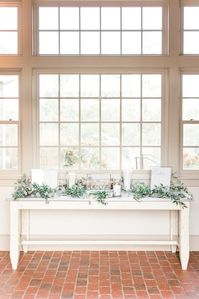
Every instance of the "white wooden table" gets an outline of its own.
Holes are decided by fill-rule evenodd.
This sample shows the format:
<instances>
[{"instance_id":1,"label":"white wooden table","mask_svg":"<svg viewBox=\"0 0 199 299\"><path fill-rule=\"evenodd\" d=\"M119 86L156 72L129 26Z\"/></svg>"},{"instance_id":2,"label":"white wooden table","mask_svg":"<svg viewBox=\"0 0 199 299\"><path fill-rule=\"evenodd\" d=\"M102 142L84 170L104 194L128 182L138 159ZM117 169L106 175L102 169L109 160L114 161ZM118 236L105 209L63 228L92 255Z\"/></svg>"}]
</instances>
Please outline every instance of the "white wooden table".
<instances>
[{"instance_id":1,"label":"white wooden table","mask_svg":"<svg viewBox=\"0 0 199 299\"><path fill-rule=\"evenodd\" d=\"M179 248L179 252L182 269L186 271L189 259L189 214L190 202L186 202L187 208L182 208L172 203L171 201L158 199L143 199L142 201L138 202L127 197L128 198L116 199L110 199L107 205L103 205L94 200L82 199L66 199L55 198L48 203L47 205L43 199L33 199L29 198L23 199L19 199L16 201L10 200L10 256L12 267L13 269L17 269L21 246L25 253L28 249L28 245L35 244L41 245L48 244L58 245L65 244L106 244L117 245L125 244L132 245L170 245L172 252L175 252L177 246ZM93 210L118 210L127 211L132 210L147 211L145 210L154 211L170 211L170 233L169 240L142 240L88 240L35 240L31 240L28 233L25 240L21 240L21 231L22 211L26 211L28 215L31 210L86 210L84 211ZM175 241L173 237L174 231L174 226L173 215L175 211L177 211L178 217L178 237Z\"/></svg>"}]
</instances>

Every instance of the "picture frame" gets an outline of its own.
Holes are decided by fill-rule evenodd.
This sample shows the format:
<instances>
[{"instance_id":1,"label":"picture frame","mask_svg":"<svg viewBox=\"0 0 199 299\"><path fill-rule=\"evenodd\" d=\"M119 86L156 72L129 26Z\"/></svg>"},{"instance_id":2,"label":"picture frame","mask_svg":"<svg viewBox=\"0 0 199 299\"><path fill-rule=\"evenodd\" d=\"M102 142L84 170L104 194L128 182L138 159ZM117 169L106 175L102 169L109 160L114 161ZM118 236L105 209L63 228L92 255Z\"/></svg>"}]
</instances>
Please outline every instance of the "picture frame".
<instances>
[{"instance_id":1,"label":"picture frame","mask_svg":"<svg viewBox=\"0 0 199 299\"><path fill-rule=\"evenodd\" d=\"M153 188L162 184L162 185L167 186L169 187L171 182L171 175L172 171L171 167L155 167L151 168L151 188Z\"/></svg>"}]
</instances>

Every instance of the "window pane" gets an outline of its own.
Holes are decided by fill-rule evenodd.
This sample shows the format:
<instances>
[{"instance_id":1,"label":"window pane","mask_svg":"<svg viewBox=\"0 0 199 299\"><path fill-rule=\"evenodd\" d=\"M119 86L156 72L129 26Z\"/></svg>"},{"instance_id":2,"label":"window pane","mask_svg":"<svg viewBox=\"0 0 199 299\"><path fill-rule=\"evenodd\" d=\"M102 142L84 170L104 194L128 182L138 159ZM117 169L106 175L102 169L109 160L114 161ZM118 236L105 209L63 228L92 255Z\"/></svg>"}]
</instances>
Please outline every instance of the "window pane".
<instances>
[{"instance_id":1,"label":"window pane","mask_svg":"<svg viewBox=\"0 0 199 299\"><path fill-rule=\"evenodd\" d=\"M139 32L122 32L122 54L141 54L141 33Z\"/></svg>"},{"instance_id":2,"label":"window pane","mask_svg":"<svg viewBox=\"0 0 199 299\"><path fill-rule=\"evenodd\" d=\"M58 28L58 8L56 7L40 7L39 10L39 29L42 30L57 30Z\"/></svg>"},{"instance_id":3,"label":"window pane","mask_svg":"<svg viewBox=\"0 0 199 299\"><path fill-rule=\"evenodd\" d=\"M125 97L140 97L141 93L141 76L139 75L122 75L122 96Z\"/></svg>"},{"instance_id":4,"label":"window pane","mask_svg":"<svg viewBox=\"0 0 199 299\"><path fill-rule=\"evenodd\" d=\"M102 99L101 102L101 117L102 121L120 121L120 100L118 99Z\"/></svg>"},{"instance_id":5,"label":"window pane","mask_svg":"<svg viewBox=\"0 0 199 299\"><path fill-rule=\"evenodd\" d=\"M199 146L199 125L195 124L185 124L183 128L183 142L184 146Z\"/></svg>"},{"instance_id":6,"label":"window pane","mask_svg":"<svg viewBox=\"0 0 199 299\"><path fill-rule=\"evenodd\" d=\"M161 125L159 124L143 124L142 127L143 141L143 145L152 145L157 146L161 144Z\"/></svg>"},{"instance_id":7,"label":"window pane","mask_svg":"<svg viewBox=\"0 0 199 299\"><path fill-rule=\"evenodd\" d=\"M199 87L198 89L199 83L199 75L183 75L183 97L199 97Z\"/></svg>"},{"instance_id":8,"label":"window pane","mask_svg":"<svg viewBox=\"0 0 199 299\"><path fill-rule=\"evenodd\" d=\"M7 124L9 125L0 124L0 146L17 146L18 144L18 127L17 125L13 125Z\"/></svg>"},{"instance_id":9,"label":"window pane","mask_svg":"<svg viewBox=\"0 0 199 299\"><path fill-rule=\"evenodd\" d=\"M55 99L40 99L40 121L58 121L58 101Z\"/></svg>"},{"instance_id":10,"label":"window pane","mask_svg":"<svg viewBox=\"0 0 199 299\"><path fill-rule=\"evenodd\" d=\"M120 29L120 8L118 7L102 7L101 10L101 29L104 30L115 30Z\"/></svg>"},{"instance_id":11,"label":"window pane","mask_svg":"<svg viewBox=\"0 0 199 299\"><path fill-rule=\"evenodd\" d=\"M77 32L61 32L60 35L60 54L79 54L79 33Z\"/></svg>"},{"instance_id":12,"label":"window pane","mask_svg":"<svg viewBox=\"0 0 199 299\"><path fill-rule=\"evenodd\" d=\"M78 146L79 142L79 124L73 124L69 123L71 124L61 124L60 127L60 142L62 146L69 145L74 146Z\"/></svg>"},{"instance_id":13,"label":"window pane","mask_svg":"<svg viewBox=\"0 0 199 299\"><path fill-rule=\"evenodd\" d=\"M98 7L81 7L81 29L84 30L99 30L100 28L100 11Z\"/></svg>"},{"instance_id":14,"label":"window pane","mask_svg":"<svg viewBox=\"0 0 199 299\"><path fill-rule=\"evenodd\" d=\"M184 54L198 54L199 52L199 43L197 42L195 42L199 40L199 32L184 32Z\"/></svg>"},{"instance_id":15,"label":"window pane","mask_svg":"<svg viewBox=\"0 0 199 299\"><path fill-rule=\"evenodd\" d=\"M40 145L45 146L49 146L58 145L58 125L56 124L40 124Z\"/></svg>"},{"instance_id":16,"label":"window pane","mask_svg":"<svg viewBox=\"0 0 199 299\"><path fill-rule=\"evenodd\" d=\"M99 121L99 100L97 99L82 99L81 102L81 120L84 121Z\"/></svg>"},{"instance_id":17,"label":"window pane","mask_svg":"<svg viewBox=\"0 0 199 299\"><path fill-rule=\"evenodd\" d=\"M160 7L143 7L143 29L150 30L150 29L155 30L162 29L162 8Z\"/></svg>"},{"instance_id":18,"label":"window pane","mask_svg":"<svg viewBox=\"0 0 199 299\"><path fill-rule=\"evenodd\" d=\"M18 100L16 99L0 99L0 120L18 120Z\"/></svg>"},{"instance_id":19,"label":"window pane","mask_svg":"<svg viewBox=\"0 0 199 299\"><path fill-rule=\"evenodd\" d=\"M122 29L125 30L132 30L141 29L141 8L139 7L123 7L122 10Z\"/></svg>"},{"instance_id":20,"label":"window pane","mask_svg":"<svg viewBox=\"0 0 199 299\"><path fill-rule=\"evenodd\" d=\"M57 169L59 164L58 153L58 148L41 148L40 151L40 168L49 169L47 168Z\"/></svg>"},{"instance_id":21,"label":"window pane","mask_svg":"<svg viewBox=\"0 0 199 299\"><path fill-rule=\"evenodd\" d=\"M101 78L101 96L104 97L120 97L120 76L118 75L102 75Z\"/></svg>"},{"instance_id":22,"label":"window pane","mask_svg":"<svg viewBox=\"0 0 199 299\"><path fill-rule=\"evenodd\" d=\"M39 53L42 54L59 54L58 39L58 33L56 32L40 32L39 35Z\"/></svg>"},{"instance_id":23,"label":"window pane","mask_svg":"<svg viewBox=\"0 0 199 299\"><path fill-rule=\"evenodd\" d=\"M0 54L17 54L18 52L18 36L17 32L0 32Z\"/></svg>"},{"instance_id":24,"label":"window pane","mask_svg":"<svg viewBox=\"0 0 199 299\"><path fill-rule=\"evenodd\" d=\"M82 32L81 35L81 54L100 54L100 33L98 32Z\"/></svg>"},{"instance_id":25,"label":"window pane","mask_svg":"<svg viewBox=\"0 0 199 299\"><path fill-rule=\"evenodd\" d=\"M122 169L140 169L140 150L139 148L125 147L126 148L122 148Z\"/></svg>"},{"instance_id":26,"label":"window pane","mask_svg":"<svg viewBox=\"0 0 199 299\"><path fill-rule=\"evenodd\" d=\"M142 93L143 97L161 97L161 75L143 75L142 78Z\"/></svg>"},{"instance_id":27,"label":"window pane","mask_svg":"<svg viewBox=\"0 0 199 299\"><path fill-rule=\"evenodd\" d=\"M60 102L60 117L61 121L79 121L79 100L77 99L66 99L68 100L62 99Z\"/></svg>"},{"instance_id":28,"label":"window pane","mask_svg":"<svg viewBox=\"0 0 199 299\"><path fill-rule=\"evenodd\" d=\"M122 99L122 121L140 121L140 100L138 99Z\"/></svg>"},{"instance_id":29,"label":"window pane","mask_svg":"<svg viewBox=\"0 0 199 299\"><path fill-rule=\"evenodd\" d=\"M60 93L61 97L79 97L79 76L77 75L60 75Z\"/></svg>"},{"instance_id":30,"label":"window pane","mask_svg":"<svg viewBox=\"0 0 199 299\"><path fill-rule=\"evenodd\" d=\"M159 166L161 165L160 154L160 148L154 148L150 147L148 148L143 148L143 169L147 170L151 169L151 167Z\"/></svg>"},{"instance_id":31,"label":"window pane","mask_svg":"<svg viewBox=\"0 0 199 299\"><path fill-rule=\"evenodd\" d=\"M102 145L110 145L108 146L116 145L120 145L120 125L118 124L102 124L101 127L101 139Z\"/></svg>"},{"instance_id":32,"label":"window pane","mask_svg":"<svg viewBox=\"0 0 199 299\"><path fill-rule=\"evenodd\" d=\"M152 32L143 32L143 54L161 54L162 52L162 33L160 32L154 32L150 31Z\"/></svg>"},{"instance_id":33,"label":"window pane","mask_svg":"<svg viewBox=\"0 0 199 299\"><path fill-rule=\"evenodd\" d=\"M19 84L18 75L0 75L0 97L18 97L19 95Z\"/></svg>"},{"instance_id":34,"label":"window pane","mask_svg":"<svg viewBox=\"0 0 199 299\"><path fill-rule=\"evenodd\" d=\"M101 167L104 169L113 169L111 170L119 169L120 167L120 152L119 148L109 147L111 148L102 148L101 152L102 156L102 163Z\"/></svg>"},{"instance_id":35,"label":"window pane","mask_svg":"<svg viewBox=\"0 0 199 299\"><path fill-rule=\"evenodd\" d=\"M140 145L140 125L138 124L122 124L122 145L132 145L132 146L136 145L136 146Z\"/></svg>"},{"instance_id":36,"label":"window pane","mask_svg":"<svg viewBox=\"0 0 199 299\"><path fill-rule=\"evenodd\" d=\"M159 99L143 99L142 102L142 117L143 121L161 121L161 100Z\"/></svg>"},{"instance_id":37,"label":"window pane","mask_svg":"<svg viewBox=\"0 0 199 299\"><path fill-rule=\"evenodd\" d=\"M18 150L15 148L1 148L0 151L0 169L3 170L16 170L18 166Z\"/></svg>"},{"instance_id":38,"label":"window pane","mask_svg":"<svg viewBox=\"0 0 199 299\"><path fill-rule=\"evenodd\" d=\"M199 29L199 7L184 7L184 29Z\"/></svg>"},{"instance_id":39,"label":"window pane","mask_svg":"<svg viewBox=\"0 0 199 299\"><path fill-rule=\"evenodd\" d=\"M183 99L183 120L199 120L199 99Z\"/></svg>"},{"instance_id":40,"label":"window pane","mask_svg":"<svg viewBox=\"0 0 199 299\"><path fill-rule=\"evenodd\" d=\"M40 97L57 97L58 95L58 75L52 75L46 74L48 75L40 75Z\"/></svg>"},{"instance_id":41,"label":"window pane","mask_svg":"<svg viewBox=\"0 0 199 299\"><path fill-rule=\"evenodd\" d=\"M82 124L81 127L81 145L86 146L99 145L99 125L97 124Z\"/></svg>"},{"instance_id":42,"label":"window pane","mask_svg":"<svg viewBox=\"0 0 199 299\"><path fill-rule=\"evenodd\" d=\"M78 169L79 163L79 149L74 147L64 147L66 148L61 148L60 154L61 158L61 169Z\"/></svg>"},{"instance_id":43,"label":"window pane","mask_svg":"<svg viewBox=\"0 0 199 299\"><path fill-rule=\"evenodd\" d=\"M17 21L17 7L0 7L0 30L17 30L18 26Z\"/></svg>"},{"instance_id":44,"label":"window pane","mask_svg":"<svg viewBox=\"0 0 199 299\"><path fill-rule=\"evenodd\" d=\"M79 28L79 8L77 7L60 7L60 29L63 30L78 30Z\"/></svg>"},{"instance_id":45,"label":"window pane","mask_svg":"<svg viewBox=\"0 0 199 299\"><path fill-rule=\"evenodd\" d=\"M100 165L99 154L99 149L97 148L92 148L88 147L90 148L82 148L81 153L81 168L84 169L99 169Z\"/></svg>"},{"instance_id":46,"label":"window pane","mask_svg":"<svg viewBox=\"0 0 199 299\"><path fill-rule=\"evenodd\" d=\"M74 168L91 169L120 169L120 166L124 167L128 167L128 160L135 169L141 169L144 163L145 169L151 165L158 165L150 161L143 161L142 155L144 150L148 149L147 156L151 152L158 152L158 163L160 156L161 132L161 81L162 76L159 74L128 74L124 75L116 74L85 74L81 75L73 74L41 74L39 78L40 90L40 122L40 138L41 161L46 168L51 167L46 165L51 164L50 158L47 154L47 150L54 150L54 161L57 161L57 167L64 168L64 152L68 149L73 149L78 152Z\"/></svg>"},{"instance_id":47,"label":"window pane","mask_svg":"<svg viewBox=\"0 0 199 299\"><path fill-rule=\"evenodd\" d=\"M99 75L82 75L81 78L81 96L84 97L98 97L99 95Z\"/></svg>"},{"instance_id":48,"label":"window pane","mask_svg":"<svg viewBox=\"0 0 199 299\"><path fill-rule=\"evenodd\" d=\"M120 54L120 32L102 32L101 35L101 41L102 45L101 46L101 50L102 54Z\"/></svg>"},{"instance_id":49,"label":"window pane","mask_svg":"<svg viewBox=\"0 0 199 299\"><path fill-rule=\"evenodd\" d=\"M184 169L193 170L198 170L199 168L199 148L184 148L183 151L183 167Z\"/></svg>"}]
</instances>

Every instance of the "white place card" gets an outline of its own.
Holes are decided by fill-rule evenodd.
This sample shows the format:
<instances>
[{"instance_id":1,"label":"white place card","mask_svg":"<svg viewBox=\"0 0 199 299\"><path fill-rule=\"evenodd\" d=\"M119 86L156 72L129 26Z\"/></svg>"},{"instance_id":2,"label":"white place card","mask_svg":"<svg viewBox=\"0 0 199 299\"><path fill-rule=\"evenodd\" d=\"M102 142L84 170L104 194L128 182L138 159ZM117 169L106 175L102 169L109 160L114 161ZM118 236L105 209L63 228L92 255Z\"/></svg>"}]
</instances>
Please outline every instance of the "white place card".
<instances>
[{"instance_id":1,"label":"white place card","mask_svg":"<svg viewBox=\"0 0 199 299\"><path fill-rule=\"evenodd\" d=\"M158 185L163 184L165 186L170 186L171 180L171 168L169 167L153 167L151 170L151 188L153 188L155 186L160 186Z\"/></svg>"},{"instance_id":2,"label":"white place card","mask_svg":"<svg viewBox=\"0 0 199 299\"><path fill-rule=\"evenodd\" d=\"M43 183L48 185L52 188L56 188L58 184L58 175L56 170L50 170L36 169L32 169L32 183L43 184Z\"/></svg>"}]
</instances>

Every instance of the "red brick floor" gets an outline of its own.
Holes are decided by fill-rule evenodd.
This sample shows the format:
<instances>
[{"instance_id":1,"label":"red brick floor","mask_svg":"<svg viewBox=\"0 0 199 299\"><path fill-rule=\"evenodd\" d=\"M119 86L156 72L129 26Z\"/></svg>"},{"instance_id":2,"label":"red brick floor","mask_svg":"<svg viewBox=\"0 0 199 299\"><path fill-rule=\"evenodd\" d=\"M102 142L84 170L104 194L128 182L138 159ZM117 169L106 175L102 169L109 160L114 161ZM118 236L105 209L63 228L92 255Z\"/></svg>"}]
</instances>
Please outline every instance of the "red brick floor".
<instances>
[{"instance_id":1,"label":"red brick floor","mask_svg":"<svg viewBox=\"0 0 199 299\"><path fill-rule=\"evenodd\" d=\"M12 271L8 252L0 252L0 299L9 299L13 298L28 299L38 298L59 299L69 298L78 299L90 299L94 298L103 299L118 299L149 298L153 299L164 298L192 298L194 299L199 298L199 252L192 252L188 269L187 271L182 271L180 265L178 255L167 252L158 251L146 252L142 251L138 252L130 251L77 251L45 252L38 251L22 254L17 271Z\"/></svg>"}]
</instances>

